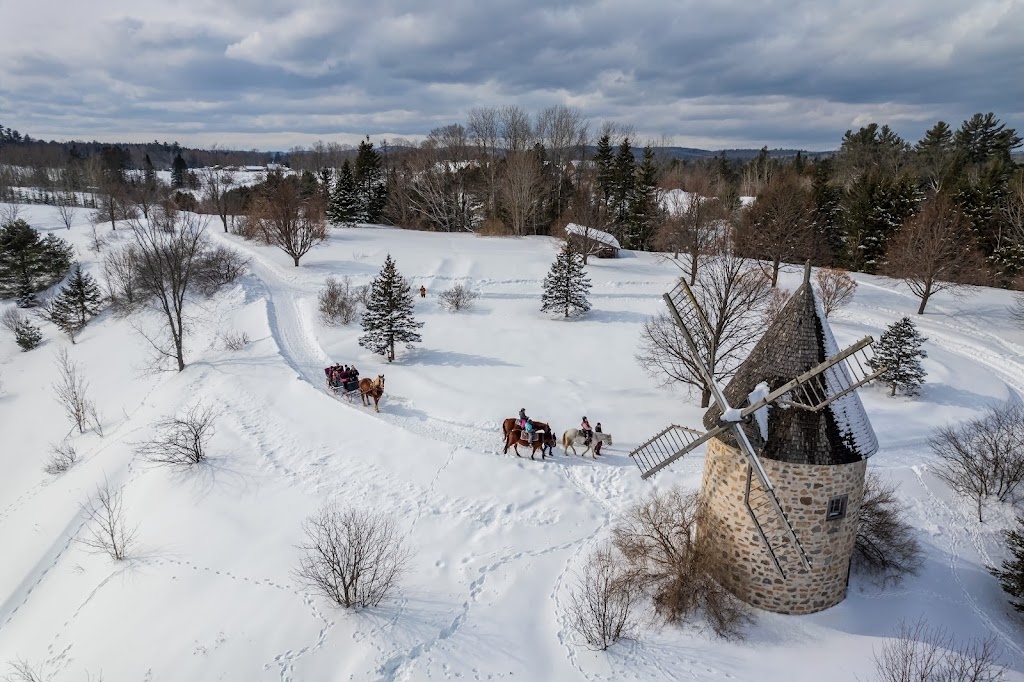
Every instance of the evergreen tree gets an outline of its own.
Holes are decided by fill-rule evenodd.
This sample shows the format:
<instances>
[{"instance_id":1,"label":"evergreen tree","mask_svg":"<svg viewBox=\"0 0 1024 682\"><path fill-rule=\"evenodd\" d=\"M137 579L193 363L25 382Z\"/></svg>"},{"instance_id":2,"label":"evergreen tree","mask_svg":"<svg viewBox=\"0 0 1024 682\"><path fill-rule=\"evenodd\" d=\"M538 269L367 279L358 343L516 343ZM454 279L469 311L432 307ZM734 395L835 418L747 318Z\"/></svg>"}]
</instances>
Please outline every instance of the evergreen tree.
<instances>
[{"instance_id":1,"label":"evergreen tree","mask_svg":"<svg viewBox=\"0 0 1024 682\"><path fill-rule=\"evenodd\" d=\"M895 395L898 388L902 388L907 395L914 396L918 394L926 374L919 360L928 356L921 346L927 339L921 336L909 317L904 317L887 328L874 348L875 355L867 364L873 369L886 368L884 373L880 376L880 380L891 388L891 395Z\"/></svg>"},{"instance_id":2,"label":"evergreen tree","mask_svg":"<svg viewBox=\"0 0 1024 682\"><path fill-rule=\"evenodd\" d=\"M916 183L909 175L891 176L877 170L868 170L858 176L843 198L842 205L843 231L846 235L843 263L846 269L871 273L875 272L882 261L888 240L915 212L920 196Z\"/></svg>"},{"instance_id":3,"label":"evergreen tree","mask_svg":"<svg viewBox=\"0 0 1024 682\"><path fill-rule=\"evenodd\" d=\"M147 187L150 187L154 185L156 180L155 169L148 153L144 155L143 163L144 181Z\"/></svg>"},{"instance_id":4,"label":"evergreen tree","mask_svg":"<svg viewBox=\"0 0 1024 682\"><path fill-rule=\"evenodd\" d=\"M841 223L841 211L842 189L831 183L832 165L830 159L822 159L815 164L812 180L812 199L814 206L814 229L828 249L826 263L836 264L843 253L846 236Z\"/></svg>"},{"instance_id":5,"label":"evergreen tree","mask_svg":"<svg viewBox=\"0 0 1024 682\"><path fill-rule=\"evenodd\" d=\"M386 204L387 188L381 158L368 138L360 142L354 166L354 176L357 195L361 212L360 222L376 223L380 221Z\"/></svg>"},{"instance_id":6,"label":"evergreen tree","mask_svg":"<svg viewBox=\"0 0 1024 682\"><path fill-rule=\"evenodd\" d=\"M596 169L597 183L601 193L601 204L606 210L610 206L615 184L614 158L609 135L604 133L597 143L594 161Z\"/></svg>"},{"instance_id":7,"label":"evergreen tree","mask_svg":"<svg viewBox=\"0 0 1024 682\"><path fill-rule=\"evenodd\" d=\"M914 149L924 184L935 192L951 189L962 169L961 160L963 156L956 148L953 141L953 131L945 121L940 121L927 131L923 139L915 145Z\"/></svg>"},{"instance_id":8,"label":"evergreen tree","mask_svg":"<svg viewBox=\"0 0 1024 682\"><path fill-rule=\"evenodd\" d=\"M585 273L582 255L577 251L572 240L566 240L544 281L542 299L542 312L554 311L563 313L564 317L589 311L591 307L587 297L591 287L590 279Z\"/></svg>"},{"instance_id":9,"label":"evergreen tree","mask_svg":"<svg viewBox=\"0 0 1024 682\"><path fill-rule=\"evenodd\" d=\"M346 158L338 175L334 190L331 196L326 215L331 224L344 226L352 226L361 219L362 215L360 210L356 184L349 162Z\"/></svg>"},{"instance_id":10,"label":"evergreen tree","mask_svg":"<svg viewBox=\"0 0 1024 682\"><path fill-rule=\"evenodd\" d=\"M29 351L39 346L42 340L41 330L26 318L21 318L14 326L13 331L17 345L24 351Z\"/></svg>"},{"instance_id":11,"label":"evergreen tree","mask_svg":"<svg viewBox=\"0 0 1024 682\"><path fill-rule=\"evenodd\" d=\"M1004 531L1007 546L1011 557L1003 561L1000 568L988 567L989 572L998 579L1004 591L1011 596L1010 602L1014 609L1024 612L1024 516L1018 516L1017 521L1017 528Z\"/></svg>"},{"instance_id":12,"label":"evergreen tree","mask_svg":"<svg viewBox=\"0 0 1024 682\"><path fill-rule=\"evenodd\" d=\"M17 220L0 227L0 297L16 297L30 300L34 293L50 286L64 276L72 262L72 247L65 241L51 234L40 240L39 233L23 220Z\"/></svg>"},{"instance_id":13,"label":"evergreen tree","mask_svg":"<svg viewBox=\"0 0 1024 682\"><path fill-rule=\"evenodd\" d=\"M184 187L187 179L186 177L188 169L187 164L179 152L176 154L172 163L171 182L171 186L176 189Z\"/></svg>"},{"instance_id":14,"label":"evergreen tree","mask_svg":"<svg viewBox=\"0 0 1024 682\"><path fill-rule=\"evenodd\" d=\"M628 138L624 138L620 146L614 162L614 189L612 197L612 217L615 230L620 237L624 237L624 231L629 221L630 215L635 197L636 177L635 179L636 161Z\"/></svg>"},{"instance_id":15,"label":"evergreen tree","mask_svg":"<svg viewBox=\"0 0 1024 682\"><path fill-rule=\"evenodd\" d=\"M398 273L394 262L389 253L383 268L371 285L370 296L362 317L362 325L364 333L359 339L359 345L375 353L387 356L389 362L394 360L396 342L405 343L420 342L422 337L415 331L424 325L413 318L414 305L411 287L407 280Z\"/></svg>"},{"instance_id":16,"label":"evergreen tree","mask_svg":"<svg viewBox=\"0 0 1024 682\"><path fill-rule=\"evenodd\" d=\"M657 225L659 214L657 176L653 150L649 146L644 149L642 162L637 173L628 227L625 233L624 248L638 250L650 250Z\"/></svg>"},{"instance_id":17,"label":"evergreen tree","mask_svg":"<svg viewBox=\"0 0 1024 682\"><path fill-rule=\"evenodd\" d=\"M90 318L95 316L100 310L102 296L99 288L94 279L87 273L82 272L80 265L76 265L75 270L68 282L52 302L50 314L50 320L74 341L76 335L86 325Z\"/></svg>"},{"instance_id":18,"label":"evergreen tree","mask_svg":"<svg viewBox=\"0 0 1024 682\"><path fill-rule=\"evenodd\" d=\"M991 160L997 160L1006 163L1011 163L1011 151L1022 145L1022 140L1013 128L1007 128L991 112L986 114L977 113L970 119L963 122L954 139L956 148L963 152L968 163L981 163Z\"/></svg>"}]
</instances>

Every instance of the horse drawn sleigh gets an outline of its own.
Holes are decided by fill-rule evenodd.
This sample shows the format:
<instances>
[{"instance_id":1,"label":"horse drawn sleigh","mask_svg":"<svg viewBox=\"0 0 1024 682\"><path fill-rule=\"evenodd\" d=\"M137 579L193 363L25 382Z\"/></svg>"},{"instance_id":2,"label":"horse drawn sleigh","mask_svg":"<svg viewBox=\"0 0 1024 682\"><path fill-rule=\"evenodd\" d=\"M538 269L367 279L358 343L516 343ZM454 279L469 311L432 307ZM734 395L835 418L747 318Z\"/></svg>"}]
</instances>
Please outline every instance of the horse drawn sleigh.
<instances>
[{"instance_id":1,"label":"horse drawn sleigh","mask_svg":"<svg viewBox=\"0 0 1024 682\"><path fill-rule=\"evenodd\" d=\"M371 397L375 411L379 413L379 402L384 392L384 376L380 375L374 380L367 378L360 379L358 370L354 367L338 364L325 368L327 386L329 390L351 401L355 400L356 394L360 397L364 406L369 406Z\"/></svg>"}]
</instances>

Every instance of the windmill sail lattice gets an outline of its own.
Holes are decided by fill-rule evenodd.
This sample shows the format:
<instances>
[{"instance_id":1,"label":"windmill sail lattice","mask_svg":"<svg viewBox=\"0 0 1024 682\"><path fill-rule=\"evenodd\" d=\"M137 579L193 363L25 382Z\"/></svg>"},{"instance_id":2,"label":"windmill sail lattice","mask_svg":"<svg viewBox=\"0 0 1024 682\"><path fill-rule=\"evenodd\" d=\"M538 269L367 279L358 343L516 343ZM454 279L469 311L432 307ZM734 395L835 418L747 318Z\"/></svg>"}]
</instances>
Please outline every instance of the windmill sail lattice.
<instances>
[{"instance_id":1,"label":"windmill sail lattice","mask_svg":"<svg viewBox=\"0 0 1024 682\"><path fill-rule=\"evenodd\" d=\"M875 369L870 366L872 337L866 337L760 398L732 409L706 361L712 329L693 292L683 279L664 298L671 314L682 334L695 365L721 413L718 425L703 432L671 425L634 450L630 455L646 479L714 437L721 435L731 435L748 462L744 505L769 555L780 573L785 576L790 565L811 568L806 553L777 497L764 467L743 426L750 421L755 412L770 405L776 405L817 412L880 375L885 369ZM805 273L805 285L809 287L809 267Z\"/></svg>"}]
</instances>

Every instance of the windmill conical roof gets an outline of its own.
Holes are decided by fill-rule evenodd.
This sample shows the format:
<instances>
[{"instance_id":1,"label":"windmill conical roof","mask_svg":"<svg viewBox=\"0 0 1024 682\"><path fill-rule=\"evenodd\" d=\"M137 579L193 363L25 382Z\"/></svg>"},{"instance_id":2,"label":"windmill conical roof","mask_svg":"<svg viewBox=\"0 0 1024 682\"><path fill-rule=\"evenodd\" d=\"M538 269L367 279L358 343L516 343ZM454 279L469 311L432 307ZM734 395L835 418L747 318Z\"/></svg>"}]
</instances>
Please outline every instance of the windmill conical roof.
<instances>
[{"instance_id":1,"label":"windmill conical roof","mask_svg":"<svg viewBox=\"0 0 1024 682\"><path fill-rule=\"evenodd\" d=\"M838 399L817 413L797 408L772 405L767 408L767 439L763 435L757 419L743 426L751 442L762 457L796 463L827 465L849 463L871 456L878 450L877 441L859 396L854 391ZM744 361L723 391L731 407L741 407L747 404L748 397L762 382L772 391L840 352L807 275L804 282L786 304ZM705 414L704 425L713 429L719 422L722 410L715 404ZM728 444L735 446L734 438L727 432L718 437Z\"/></svg>"}]
</instances>

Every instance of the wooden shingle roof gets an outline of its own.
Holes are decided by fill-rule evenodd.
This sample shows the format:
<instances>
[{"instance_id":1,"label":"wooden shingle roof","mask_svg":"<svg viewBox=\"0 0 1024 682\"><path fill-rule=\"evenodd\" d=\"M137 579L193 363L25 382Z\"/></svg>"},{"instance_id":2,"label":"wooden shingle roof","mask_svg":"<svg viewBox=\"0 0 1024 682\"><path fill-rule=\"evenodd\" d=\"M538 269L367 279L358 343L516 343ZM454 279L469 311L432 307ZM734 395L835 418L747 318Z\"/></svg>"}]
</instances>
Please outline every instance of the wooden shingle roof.
<instances>
[{"instance_id":1,"label":"wooden shingle roof","mask_svg":"<svg viewBox=\"0 0 1024 682\"><path fill-rule=\"evenodd\" d=\"M824 465L850 463L870 456L878 450L877 440L860 399L854 390L816 413L796 408L773 405L768 408L767 441L755 421L743 427L760 456L787 462ZM744 406L750 393L763 381L771 391L840 352L824 314L817 302L810 281L809 274L753 349L724 390L727 401L734 407ZM721 410L713 405L704 416L704 425L711 429L718 424ZM726 433L718 437L735 448L734 438Z\"/></svg>"}]
</instances>

